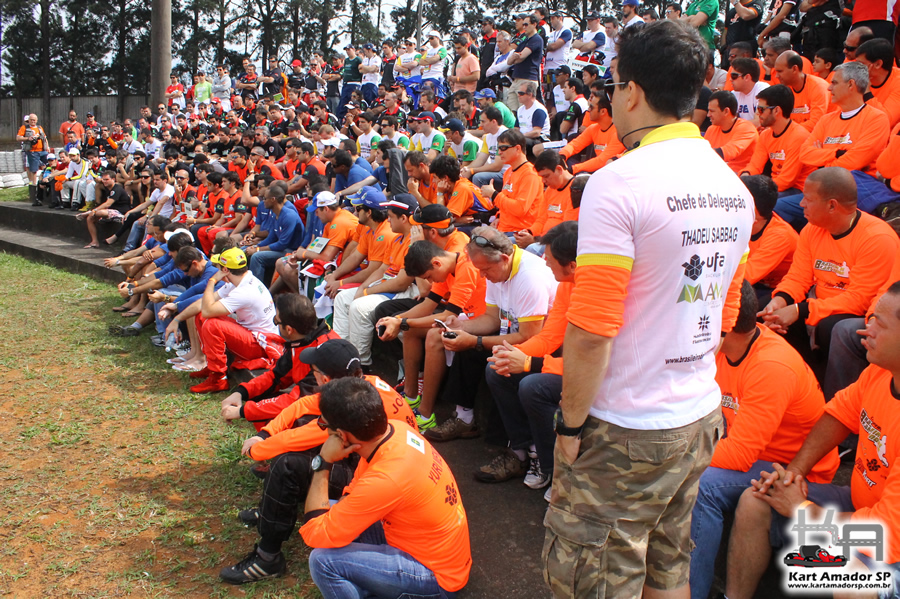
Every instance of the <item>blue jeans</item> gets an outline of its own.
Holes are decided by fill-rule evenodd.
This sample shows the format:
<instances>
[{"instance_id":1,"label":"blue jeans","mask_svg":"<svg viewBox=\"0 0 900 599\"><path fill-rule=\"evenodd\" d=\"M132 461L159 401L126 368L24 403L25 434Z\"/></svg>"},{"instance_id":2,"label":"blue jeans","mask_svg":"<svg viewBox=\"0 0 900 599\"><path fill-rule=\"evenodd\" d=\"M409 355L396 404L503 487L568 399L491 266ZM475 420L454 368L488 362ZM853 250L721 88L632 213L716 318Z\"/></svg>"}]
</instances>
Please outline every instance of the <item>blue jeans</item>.
<instances>
[{"instance_id":1,"label":"blue jeans","mask_svg":"<svg viewBox=\"0 0 900 599\"><path fill-rule=\"evenodd\" d=\"M503 176L501 172L478 172L473 175L472 182L479 190L483 185L490 184L494 181L502 182Z\"/></svg>"},{"instance_id":2,"label":"blue jeans","mask_svg":"<svg viewBox=\"0 0 900 599\"><path fill-rule=\"evenodd\" d=\"M257 251L250 257L249 269L254 276L268 286L271 282L271 277L278 259L284 256L287 253L284 251ZM266 273L269 273L269 281L265 280Z\"/></svg>"},{"instance_id":3,"label":"blue jeans","mask_svg":"<svg viewBox=\"0 0 900 599\"><path fill-rule=\"evenodd\" d=\"M346 104L351 101L351 95L353 91L359 90L361 84L357 82L355 83L344 83L342 89L336 115L339 123L342 123L347 111Z\"/></svg>"},{"instance_id":4,"label":"blue jeans","mask_svg":"<svg viewBox=\"0 0 900 599\"><path fill-rule=\"evenodd\" d=\"M312 551L309 558L310 574L325 599L361 599L373 597L384 598L435 599L455 596L442 591L432 571L427 568L407 553L387 544L381 524L377 523L360 535L355 542L340 548L317 548Z\"/></svg>"},{"instance_id":5,"label":"blue jeans","mask_svg":"<svg viewBox=\"0 0 900 599\"><path fill-rule=\"evenodd\" d=\"M378 96L378 86L373 83L366 83L362 85L361 89L365 102L370 105Z\"/></svg>"},{"instance_id":6,"label":"blue jeans","mask_svg":"<svg viewBox=\"0 0 900 599\"><path fill-rule=\"evenodd\" d=\"M847 318L839 322L832 328L831 341L828 357L828 362L823 383L823 392L827 401L833 398L836 393L854 383L869 364L866 357L867 351L862 345L862 336L855 331L865 328L865 318Z\"/></svg>"},{"instance_id":7,"label":"blue jeans","mask_svg":"<svg viewBox=\"0 0 900 599\"><path fill-rule=\"evenodd\" d=\"M167 319L164 320L159 318L159 312L165 304L164 302L151 302L152 308L154 312L154 316L156 329L159 334L163 334L171 320L171 316ZM186 289L186 288L180 285L174 285L158 290L164 294L176 297L180 296Z\"/></svg>"},{"instance_id":8,"label":"blue jeans","mask_svg":"<svg viewBox=\"0 0 900 599\"><path fill-rule=\"evenodd\" d=\"M692 513L691 528L691 540L696 545L691 554L690 575L690 587L692 599L707 599L714 579L715 560L719 550L723 529L724 515L735 510L741 495L750 485L751 479L758 479L761 470L772 471L772 462L757 461L745 472L724 469L710 466L701 474L697 499Z\"/></svg>"},{"instance_id":9,"label":"blue jeans","mask_svg":"<svg viewBox=\"0 0 900 599\"><path fill-rule=\"evenodd\" d=\"M807 221L803 214L803 210L800 206L800 202L803 198L803 194L800 190L794 189L789 189L779 193L779 198L773 211L799 231L806 225Z\"/></svg>"},{"instance_id":10,"label":"blue jeans","mask_svg":"<svg viewBox=\"0 0 900 599\"><path fill-rule=\"evenodd\" d=\"M131 251L139 247L142 240L145 234L145 225L140 225L136 223L131 227L125 246L123 248L123 252Z\"/></svg>"}]
</instances>

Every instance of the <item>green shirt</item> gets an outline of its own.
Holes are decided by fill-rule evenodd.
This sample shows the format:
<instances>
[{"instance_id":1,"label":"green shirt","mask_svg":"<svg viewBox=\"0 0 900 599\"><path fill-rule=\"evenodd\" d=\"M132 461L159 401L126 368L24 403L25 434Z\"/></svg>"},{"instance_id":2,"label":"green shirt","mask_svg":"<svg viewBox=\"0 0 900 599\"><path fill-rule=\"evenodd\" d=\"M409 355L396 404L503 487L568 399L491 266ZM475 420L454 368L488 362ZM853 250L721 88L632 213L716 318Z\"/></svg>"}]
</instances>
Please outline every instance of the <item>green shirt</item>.
<instances>
[{"instance_id":1,"label":"green shirt","mask_svg":"<svg viewBox=\"0 0 900 599\"><path fill-rule=\"evenodd\" d=\"M516 123L516 117L514 113L504 104L500 101L495 101L494 105L501 113L503 117L503 125L508 128L514 128Z\"/></svg>"},{"instance_id":2,"label":"green shirt","mask_svg":"<svg viewBox=\"0 0 900 599\"><path fill-rule=\"evenodd\" d=\"M344 61L344 66L342 72L342 78L344 83L359 83L362 79L362 75L359 70L362 61L360 57L356 56L354 59L348 58Z\"/></svg>"},{"instance_id":3,"label":"green shirt","mask_svg":"<svg viewBox=\"0 0 900 599\"><path fill-rule=\"evenodd\" d=\"M206 81L195 84L194 88L194 99L196 103L209 102L212 92L212 87L210 81Z\"/></svg>"},{"instance_id":4,"label":"green shirt","mask_svg":"<svg viewBox=\"0 0 900 599\"><path fill-rule=\"evenodd\" d=\"M714 34L719 12L719 4L718 0L694 0L688 7L685 12L686 15L691 16L701 13L707 15L707 23L697 28L700 34L711 49L714 48Z\"/></svg>"}]
</instances>

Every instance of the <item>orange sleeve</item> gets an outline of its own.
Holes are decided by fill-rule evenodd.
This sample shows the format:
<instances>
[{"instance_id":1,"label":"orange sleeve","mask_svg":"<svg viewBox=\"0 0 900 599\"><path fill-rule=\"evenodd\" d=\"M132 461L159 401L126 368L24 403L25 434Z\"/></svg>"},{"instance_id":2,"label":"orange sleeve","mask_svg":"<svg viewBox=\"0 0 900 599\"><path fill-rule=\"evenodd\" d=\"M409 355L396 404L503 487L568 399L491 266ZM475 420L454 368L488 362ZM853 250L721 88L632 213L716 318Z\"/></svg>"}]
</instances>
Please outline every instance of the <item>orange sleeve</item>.
<instances>
[{"instance_id":1,"label":"orange sleeve","mask_svg":"<svg viewBox=\"0 0 900 599\"><path fill-rule=\"evenodd\" d=\"M740 407L729 424L727 436L717 443L710 466L743 472L747 472L752 465L773 441L789 404L796 393L795 385L789 384L795 381L796 375L787 365L776 361L768 361L765 368L758 367L742 373ZM771 381L779 381L779 385L771 385Z\"/></svg>"},{"instance_id":2,"label":"orange sleeve","mask_svg":"<svg viewBox=\"0 0 900 599\"><path fill-rule=\"evenodd\" d=\"M297 428L292 428L295 421L303 416L321 414L318 406L319 394L302 397L287 407L261 430L272 435L252 447L249 452L251 458L258 461L269 459L283 453L290 451L302 451L323 444L327 438L327 433L319 428L315 421Z\"/></svg>"},{"instance_id":3,"label":"orange sleeve","mask_svg":"<svg viewBox=\"0 0 900 599\"><path fill-rule=\"evenodd\" d=\"M465 311L468 306L479 303L475 295L479 288L481 294L480 305L484 307L484 295L486 288L483 278L478 270L467 260L461 264L457 270L447 303L455 306ZM431 290L434 291L437 286Z\"/></svg>"},{"instance_id":4,"label":"orange sleeve","mask_svg":"<svg viewBox=\"0 0 900 599\"><path fill-rule=\"evenodd\" d=\"M385 472L366 472L362 478L354 478L352 492L345 496L323 515L311 519L300 528L300 534L307 545L314 548L333 548L344 547L352 542L371 525L380 520L404 500L403 491Z\"/></svg>"},{"instance_id":5,"label":"orange sleeve","mask_svg":"<svg viewBox=\"0 0 900 599\"><path fill-rule=\"evenodd\" d=\"M626 149L617 136L614 135L607 144L605 149L598 155L590 159L578 164L573 167L573 174L578 174L582 172L595 172L603 167L613 158L625 152Z\"/></svg>"},{"instance_id":6,"label":"orange sleeve","mask_svg":"<svg viewBox=\"0 0 900 599\"><path fill-rule=\"evenodd\" d=\"M804 301L808 292L815 280L813 270L813 264L810 234L812 227L805 227L800 234L792 263L788 272L773 292L773 297L778 293L785 293L798 303Z\"/></svg>"},{"instance_id":7,"label":"orange sleeve","mask_svg":"<svg viewBox=\"0 0 900 599\"><path fill-rule=\"evenodd\" d=\"M827 138L826 125L832 120L823 118L818 121L800 151L800 159L802 163L817 167L830 166L835 159L836 149L832 147L826 147L818 148L813 144L817 141L822 142Z\"/></svg>"},{"instance_id":8,"label":"orange sleeve","mask_svg":"<svg viewBox=\"0 0 900 599\"><path fill-rule=\"evenodd\" d=\"M900 190L900 180L895 181L900 175L900 123L891 132L887 146L881 153L876 162L876 167L879 173L885 178L891 180L891 188L895 191Z\"/></svg>"},{"instance_id":9,"label":"orange sleeve","mask_svg":"<svg viewBox=\"0 0 900 599\"><path fill-rule=\"evenodd\" d=\"M624 307L633 261L621 256L589 255L578 256L575 277L575 286L572 293L570 307L567 313L567 318L570 323L593 334L614 338L624 323Z\"/></svg>"},{"instance_id":10,"label":"orange sleeve","mask_svg":"<svg viewBox=\"0 0 900 599\"><path fill-rule=\"evenodd\" d=\"M560 283L557 289L555 301L540 332L517 346L525 354L534 357L542 357L552 353L562 346L568 322L566 318L573 285L572 283Z\"/></svg>"},{"instance_id":11,"label":"orange sleeve","mask_svg":"<svg viewBox=\"0 0 900 599\"><path fill-rule=\"evenodd\" d=\"M852 170L867 170L876 160L887 144L890 128L889 120L886 114L872 109L875 115L869 115L868 119L857 124L855 133L854 142L845 154L837 158L830 166L840 166Z\"/></svg>"},{"instance_id":12,"label":"orange sleeve","mask_svg":"<svg viewBox=\"0 0 900 599\"><path fill-rule=\"evenodd\" d=\"M731 331L737 319L740 308L741 288L744 279L744 275L748 258L748 252L745 251L741 258L732 280L725 298L722 313L722 332L726 333Z\"/></svg>"},{"instance_id":13,"label":"orange sleeve","mask_svg":"<svg viewBox=\"0 0 900 599\"><path fill-rule=\"evenodd\" d=\"M809 312L808 323L814 325L827 316L834 314L865 314L873 299L893 267L893 262L885 257L897 257L900 241L891 231L884 234L875 234L871 236L858 257L854 260L850 283L843 292L824 299L812 298L808 300Z\"/></svg>"},{"instance_id":14,"label":"orange sleeve","mask_svg":"<svg viewBox=\"0 0 900 599\"><path fill-rule=\"evenodd\" d=\"M560 151L559 153L566 158L570 158L575 154L580 152L593 143L595 130L600 128L598 124L594 124L588 127L577 136L566 144Z\"/></svg>"},{"instance_id":15,"label":"orange sleeve","mask_svg":"<svg viewBox=\"0 0 900 599\"><path fill-rule=\"evenodd\" d=\"M803 143L799 140L809 136L805 135L807 130L798 127L798 130L804 134L798 139L792 141L792 147L786 147L785 155L780 168L777 173L773 173L772 177L780 192L792 188L802 188L802 185L798 185L797 183L801 173L806 166L801 160L800 153Z\"/></svg>"},{"instance_id":16,"label":"orange sleeve","mask_svg":"<svg viewBox=\"0 0 900 599\"><path fill-rule=\"evenodd\" d=\"M900 255L896 255L894 259L891 272L887 279L876 294L867 311L866 316L867 319L873 312L878 299L887 292L887 289L895 282L900 281Z\"/></svg>"},{"instance_id":17,"label":"orange sleeve","mask_svg":"<svg viewBox=\"0 0 900 599\"><path fill-rule=\"evenodd\" d=\"M796 245L795 240L779 233L776 229L771 236L763 235L762 243L750 253L747 263L744 277L752 286L763 279L782 264L786 258L793 255Z\"/></svg>"},{"instance_id":18,"label":"orange sleeve","mask_svg":"<svg viewBox=\"0 0 900 599\"><path fill-rule=\"evenodd\" d=\"M719 149L721 150L725 161L729 162L737 158L758 141L758 133L752 127L743 127L738 121L734 125L734 129L728 136L722 135L725 142Z\"/></svg>"},{"instance_id":19,"label":"orange sleeve","mask_svg":"<svg viewBox=\"0 0 900 599\"><path fill-rule=\"evenodd\" d=\"M769 150L761 135L750 161L744 171L751 175L757 175L762 174L769 159ZM765 141L771 141L771 133L766 135Z\"/></svg>"}]
</instances>

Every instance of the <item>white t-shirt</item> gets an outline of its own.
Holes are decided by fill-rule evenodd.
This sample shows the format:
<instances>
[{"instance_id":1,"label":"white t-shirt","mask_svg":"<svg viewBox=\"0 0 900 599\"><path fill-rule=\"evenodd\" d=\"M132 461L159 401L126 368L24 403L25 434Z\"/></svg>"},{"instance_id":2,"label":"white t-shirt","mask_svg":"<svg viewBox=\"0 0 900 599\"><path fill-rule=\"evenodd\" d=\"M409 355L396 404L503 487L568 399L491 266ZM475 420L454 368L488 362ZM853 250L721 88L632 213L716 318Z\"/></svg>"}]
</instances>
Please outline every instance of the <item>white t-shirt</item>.
<instances>
[{"instance_id":1,"label":"white t-shirt","mask_svg":"<svg viewBox=\"0 0 900 599\"><path fill-rule=\"evenodd\" d=\"M520 323L531 321L543 321L550 310L554 301L558 284L544 259L515 246L512 271L508 280L501 283L487 282L485 301L488 306L495 306L499 307L501 320L500 335L518 332Z\"/></svg>"},{"instance_id":2,"label":"white t-shirt","mask_svg":"<svg viewBox=\"0 0 900 599\"><path fill-rule=\"evenodd\" d=\"M161 199L166 198L166 202L160 210L159 215L170 218L174 211L174 204L175 190L172 185L167 184L165 188L162 191L155 187L149 198L149 201L154 204L160 201Z\"/></svg>"},{"instance_id":3,"label":"white t-shirt","mask_svg":"<svg viewBox=\"0 0 900 599\"><path fill-rule=\"evenodd\" d=\"M565 95L563 90L560 85L556 85L553 89L553 93L554 103L557 113L563 113L567 110L570 105L569 101L565 99Z\"/></svg>"},{"instance_id":4,"label":"white t-shirt","mask_svg":"<svg viewBox=\"0 0 900 599\"><path fill-rule=\"evenodd\" d=\"M427 136L421 132L414 134L411 140L411 149L421 151L426 153L432 149L442 154L446 146L446 138L437 128L432 128L431 133Z\"/></svg>"},{"instance_id":5,"label":"white t-shirt","mask_svg":"<svg viewBox=\"0 0 900 599\"><path fill-rule=\"evenodd\" d=\"M416 51L401 55L398 58L398 65L415 61L417 55ZM409 70L408 74L404 72L403 73L399 72L397 73L407 77L411 77L420 76L422 73L422 66L415 66Z\"/></svg>"},{"instance_id":6,"label":"white t-shirt","mask_svg":"<svg viewBox=\"0 0 900 599\"><path fill-rule=\"evenodd\" d=\"M448 137L446 141L447 149L447 154L455 158L462 163L474 160L479 152L483 142L467 131L466 131L460 144L454 144Z\"/></svg>"},{"instance_id":7,"label":"white t-shirt","mask_svg":"<svg viewBox=\"0 0 900 599\"><path fill-rule=\"evenodd\" d=\"M545 70L556 69L565 64L568 53L572 42L573 36L570 29L564 27L557 31L551 31L548 36L548 44L552 43L561 39L565 40L563 46L556 50L546 52L545 59Z\"/></svg>"},{"instance_id":8,"label":"white t-shirt","mask_svg":"<svg viewBox=\"0 0 900 599\"><path fill-rule=\"evenodd\" d=\"M517 116L519 127L523 134L530 131L535 127L541 126L541 135L546 138L549 138L550 132L550 120L546 108L539 102L535 101L530 108L526 108L524 104L520 105L517 111Z\"/></svg>"},{"instance_id":9,"label":"white t-shirt","mask_svg":"<svg viewBox=\"0 0 900 599\"><path fill-rule=\"evenodd\" d=\"M597 392L590 411L593 416L622 427L643 430L671 429L694 423L720 407L721 393L715 379L715 353L720 341L725 300L740 264L746 259L754 214L753 198L735 174L701 136L693 123L679 123L657 128L642 140L643 144L592 175L585 189L579 216L578 267L613 266L631 271L623 296L622 324L614 332L608 372ZM593 294L598 286L618 294L597 271L585 270L580 281L590 285ZM574 299L569 318L582 319L582 298ZM617 317L602 323L615 328ZM653 176L648 176L648 164L654 165Z\"/></svg>"},{"instance_id":10,"label":"white t-shirt","mask_svg":"<svg viewBox=\"0 0 900 599\"><path fill-rule=\"evenodd\" d=\"M146 154L148 159L156 158L159 151L162 147L162 143L158 140L154 138L152 142L145 142L143 148Z\"/></svg>"},{"instance_id":11,"label":"white t-shirt","mask_svg":"<svg viewBox=\"0 0 900 599\"><path fill-rule=\"evenodd\" d=\"M362 84L372 83L377 86L381 79L380 68L381 70L382 59L377 54L370 58L363 56L361 65L366 66L375 66L379 68L371 73L362 73Z\"/></svg>"},{"instance_id":12,"label":"white t-shirt","mask_svg":"<svg viewBox=\"0 0 900 599\"><path fill-rule=\"evenodd\" d=\"M365 159L368 160L373 152L377 149L377 145L382 139L378 132L373 129L372 128L368 134L361 134L357 139L357 146L359 154Z\"/></svg>"},{"instance_id":13,"label":"white t-shirt","mask_svg":"<svg viewBox=\"0 0 900 599\"><path fill-rule=\"evenodd\" d=\"M481 153L486 153L488 156L486 164L492 164L497 159L499 151L498 148L498 136L508 129L506 127L501 125L496 134L485 133L482 139ZM501 169L500 173L505 172L510 166L505 163Z\"/></svg>"},{"instance_id":14,"label":"white t-shirt","mask_svg":"<svg viewBox=\"0 0 900 599\"><path fill-rule=\"evenodd\" d=\"M275 310L274 302L267 288L249 270L237 286L227 282L219 289L217 293L223 306L227 308L236 322L253 333L263 335L267 334L278 335L278 330L273 321Z\"/></svg>"},{"instance_id":15,"label":"white t-shirt","mask_svg":"<svg viewBox=\"0 0 900 599\"><path fill-rule=\"evenodd\" d=\"M427 66L423 66L422 79L437 79L442 80L444 76L445 61L447 54L446 50L443 46L433 47L430 44L427 46L425 58L431 58L439 55L441 56L441 60Z\"/></svg>"},{"instance_id":16,"label":"white t-shirt","mask_svg":"<svg viewBox=\"0 0 900 599\"><path fill-rule=\"evenodd\" d=\"M766 82L759 81L754 86L750 92L746 94L736 91L733 92L738 104L738 116L746 120L753 120L757 112L758 101L757 96L758 93L769 86Z\"/></svg>"}]
</instances>

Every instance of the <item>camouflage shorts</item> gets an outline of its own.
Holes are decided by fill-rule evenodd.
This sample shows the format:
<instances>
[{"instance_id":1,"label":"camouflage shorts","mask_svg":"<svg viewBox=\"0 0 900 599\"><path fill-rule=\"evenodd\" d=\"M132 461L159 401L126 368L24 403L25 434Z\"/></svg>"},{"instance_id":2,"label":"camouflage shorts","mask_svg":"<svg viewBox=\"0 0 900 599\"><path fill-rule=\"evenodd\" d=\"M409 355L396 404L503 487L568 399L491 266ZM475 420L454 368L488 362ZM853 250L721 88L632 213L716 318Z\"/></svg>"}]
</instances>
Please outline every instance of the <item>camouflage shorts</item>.
<instances>
[{"instance_id":1,"label":"camouflage shorts","mask_svg":"<svg viewBox=\"0 0 900 599\"><path fill-rule=\"evenodd\" d=\"M577 598L588 597L641 597L643 585L662 590L674 589L688 584L691 548L690 519L697 494L699 478L709 463L722 426L720 409L696 422L680 428L656 431L626 429L591 417L585 429L578 458L570 465L556 450L552 500L544 521L546 532L542 558L545 578L555 597Z\"/></svg>"}]
</instances>

